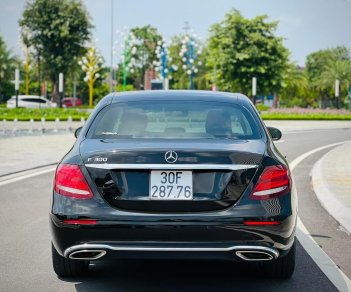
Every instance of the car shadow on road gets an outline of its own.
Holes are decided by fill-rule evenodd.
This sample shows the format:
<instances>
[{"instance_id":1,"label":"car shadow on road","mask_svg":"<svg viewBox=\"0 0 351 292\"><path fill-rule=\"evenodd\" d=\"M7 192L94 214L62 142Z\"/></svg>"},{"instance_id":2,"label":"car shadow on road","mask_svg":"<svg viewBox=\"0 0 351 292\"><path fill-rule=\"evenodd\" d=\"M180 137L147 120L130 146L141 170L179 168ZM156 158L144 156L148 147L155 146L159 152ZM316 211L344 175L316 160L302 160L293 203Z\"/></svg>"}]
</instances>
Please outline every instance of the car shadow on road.
<instances>
[{"instance_id":1,"label":"car shadow on road","mask_svg":"<svg viewBox=\"0 0 351 292\"><path fill-rule=\"evenodd\" d=\"M337 291L330 281L327 279L300 245L298 246L297 268L292 278L287 280L283 280L268 278L263 275L258 268L257 264L243 264L219 261L167 260L139 260L103 261L97 262L91 265L89 274L87 277L70 280L66 278L61 280L75 283L75 287L77 291L234 291L298 291ZM311 262L306 266L306 256Z\"/></svg>"}]
</instances>

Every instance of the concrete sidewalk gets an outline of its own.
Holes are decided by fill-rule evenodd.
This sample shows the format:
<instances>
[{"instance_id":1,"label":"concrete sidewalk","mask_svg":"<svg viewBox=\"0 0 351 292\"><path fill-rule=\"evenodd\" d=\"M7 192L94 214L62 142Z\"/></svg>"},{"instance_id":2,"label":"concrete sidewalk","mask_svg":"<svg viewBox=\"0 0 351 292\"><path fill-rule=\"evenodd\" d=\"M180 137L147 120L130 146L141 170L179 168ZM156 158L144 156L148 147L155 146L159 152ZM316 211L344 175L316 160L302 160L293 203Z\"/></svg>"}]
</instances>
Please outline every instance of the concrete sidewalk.
<instances>
[{"instance_id":1,"label":"concrete sidewalk","mask_svg":"<svg viewBox=\"0 0 351 292\"><path fill-rule=\"evenodd\" d=\"M74 133L67 133L69 134L47 135L42 135L26 136L3 138L0 139L0 176L6 175L12 173L26 170L37 167L56 163L60 161L63 156L73 145L75 141Z\"/></svg>"},{"instance_id":2,"label":"concrete sidewalk","mask_svg":"<svg viewBox=\"0 0 351 292\"><path fill-rule=\"evenodd\" d=\"M312 182L315 193L323 206L343 227L347 232L351 234L351 154L351 143L347 143L330 151L317 162L313 168L312 173Z\"/></svg>"}]
</instances>

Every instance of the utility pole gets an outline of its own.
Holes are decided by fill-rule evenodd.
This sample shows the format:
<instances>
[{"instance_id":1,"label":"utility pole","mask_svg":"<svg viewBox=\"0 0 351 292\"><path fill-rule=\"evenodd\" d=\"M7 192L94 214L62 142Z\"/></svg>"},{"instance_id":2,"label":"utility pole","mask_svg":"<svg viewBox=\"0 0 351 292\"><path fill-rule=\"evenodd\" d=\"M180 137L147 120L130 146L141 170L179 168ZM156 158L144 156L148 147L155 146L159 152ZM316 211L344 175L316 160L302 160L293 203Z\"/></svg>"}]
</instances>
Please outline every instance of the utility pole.
<instances>
[{"instance_id":1,"label":"utility pole","mask_svg":"<svg viewBox=\"0 0 351 292\"><path fill-rule=\"evenodd\" d=\"M114 31L113 26L114 28L114 0L111 0L111 32L110 49L110 55L111 59L110 64L110 94L113 90L113 46L114 40L113 42L114 36L113 38Z\"/></svg>"}]
</instances>

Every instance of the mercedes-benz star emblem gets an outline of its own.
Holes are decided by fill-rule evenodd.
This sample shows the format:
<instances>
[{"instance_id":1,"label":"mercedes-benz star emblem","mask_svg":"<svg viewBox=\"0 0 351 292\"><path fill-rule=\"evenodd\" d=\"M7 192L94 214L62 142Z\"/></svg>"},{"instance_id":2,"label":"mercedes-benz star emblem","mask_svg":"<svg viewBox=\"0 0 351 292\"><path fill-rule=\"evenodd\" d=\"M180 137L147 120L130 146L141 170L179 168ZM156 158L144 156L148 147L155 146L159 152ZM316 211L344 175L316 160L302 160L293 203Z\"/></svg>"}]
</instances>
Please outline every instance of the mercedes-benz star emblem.
<instances>
[{"instance_id":1,"label":"mercedes-benz star emblem","mask_svg":"<svg viewBox=\"0 0 351 292\"><path fill-rule=\"evenodd\" d=\"M177 161L178 157L177 153L174 151L169 151L165 153L165 158L166 162L171 163L173 163Z\"/></svg>"}]
</instances>

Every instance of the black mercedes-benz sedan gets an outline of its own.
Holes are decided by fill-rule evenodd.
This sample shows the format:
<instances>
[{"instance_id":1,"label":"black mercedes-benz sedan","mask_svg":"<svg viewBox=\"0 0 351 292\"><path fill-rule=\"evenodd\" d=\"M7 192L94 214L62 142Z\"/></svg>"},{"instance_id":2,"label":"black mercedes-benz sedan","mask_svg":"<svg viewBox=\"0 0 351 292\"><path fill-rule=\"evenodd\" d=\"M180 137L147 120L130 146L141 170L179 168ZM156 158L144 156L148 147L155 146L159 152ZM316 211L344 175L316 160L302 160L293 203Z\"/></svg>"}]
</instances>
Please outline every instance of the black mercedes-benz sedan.
<instances>
[{"instance_id":1,"label":"black mercedes-benz sedan","mask_svg":"<svg viewBox=\"0 0 351 292\"><path fill-rule=\"evenodd\" d=\"M281 138L281 132L274 128L266 128L254 106L245 95L220 92L190 91L150 91L110 94L100 101L84 126L76 131L77 139L73 147L59 164L55 173L50 221L51 225L53 267L58 276L77 276L85 274L88 270L90 261L112 258L159 258L224 259L232 261L257 262L261 270L269 276L288 278L293 274L295 263L295 231L297 215L297 200L288 164L272 142Z\"/></svg>"}]
</instances>

